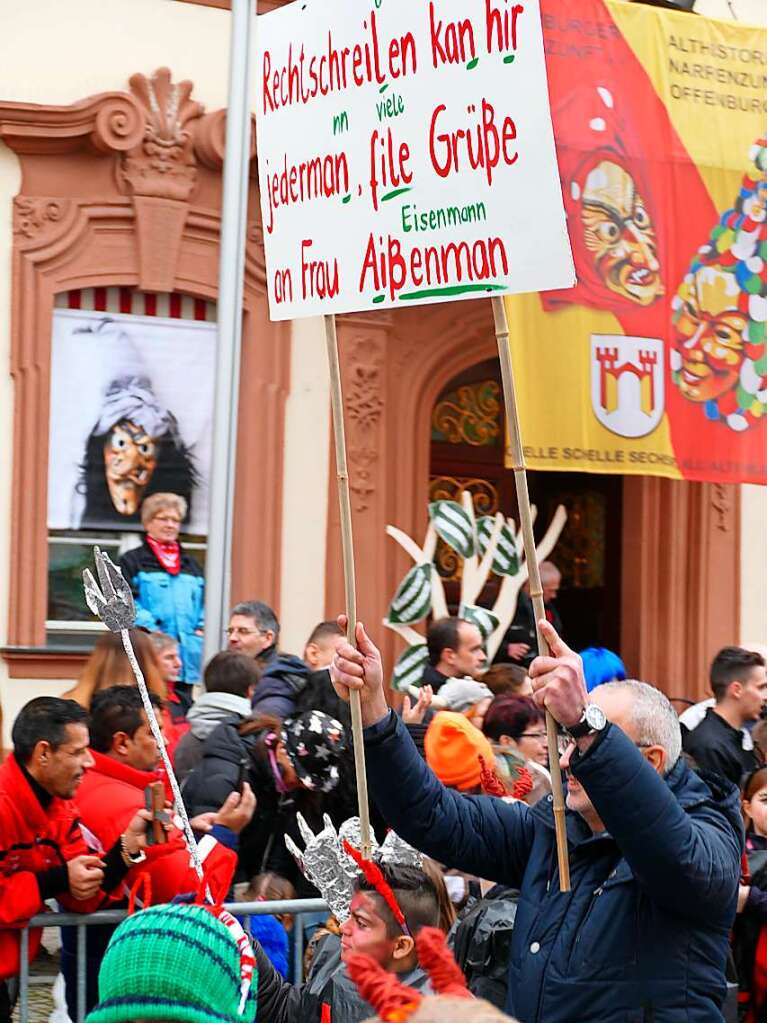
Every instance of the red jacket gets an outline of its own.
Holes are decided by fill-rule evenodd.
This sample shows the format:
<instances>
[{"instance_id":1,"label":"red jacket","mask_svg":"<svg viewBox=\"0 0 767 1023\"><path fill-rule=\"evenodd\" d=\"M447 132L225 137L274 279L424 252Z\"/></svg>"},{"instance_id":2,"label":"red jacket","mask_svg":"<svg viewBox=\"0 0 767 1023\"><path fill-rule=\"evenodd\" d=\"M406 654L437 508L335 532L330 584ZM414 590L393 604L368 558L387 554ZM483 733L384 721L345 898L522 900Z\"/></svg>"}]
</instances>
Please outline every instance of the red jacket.
<instances>
[{"instance_id":1,"label":"red jacket","mask_svg":"<svg viewBox=\"0 0 767 1023\"><path fill-rule=\"evenodd\" d=\"M144 808L144 791L147 785L158 780L159 773L140 771L103 754L90 750L96 765L87 771L77 791L76 800L84 826L98 838L104 848L109 849L124 831L138 810ZM173 827L167 843L147 847L146 861L130 869L124 883L130 889L141 873L147 872L151 883L151 901L156 904L170 901L179 894L198 891L198 883L181 829ZM231 832L224 828L216 828L213 835L206 835L198 844L208 884L214 897L227 895L237 864L237 854L214 835L236 844Z\"/></svg>"},{"instance_id":2,"label":"red jacket","mask_svg":"<svg viewBox=\"0 0 767 1023\"><path fill-rule=\"evenodd\" d=\"M19 972L19 935L6 927L23 923L45 908L36 876L44 871L63 866L74 857L95 852L87 844L79 825L76 804L72 801L53 797L48 807L44 809L21 770L12 754L0 768L0 928L0 979L13 976ZM102 894L85 902L75 900L67 893L55 893L59 901L69 909L81 912L92 912L108 899ZM35 929L30 932L30 962L39 949L41 930Z\"/></svg>"}]
</instances>

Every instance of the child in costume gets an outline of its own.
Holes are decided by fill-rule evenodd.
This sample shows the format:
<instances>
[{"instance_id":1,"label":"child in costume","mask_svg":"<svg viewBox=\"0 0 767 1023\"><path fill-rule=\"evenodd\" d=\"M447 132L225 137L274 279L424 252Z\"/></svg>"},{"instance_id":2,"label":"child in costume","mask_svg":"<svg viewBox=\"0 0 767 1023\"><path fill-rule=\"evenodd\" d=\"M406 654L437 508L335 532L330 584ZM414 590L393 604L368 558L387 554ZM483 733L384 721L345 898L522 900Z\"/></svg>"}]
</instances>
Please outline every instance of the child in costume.
<instances>
[{"instance_id":1,"label":"child in costume","mask_svg":"<svg viewBox=\"0 0 767 1023\"><path fill-rule=\"evenodd\" d=\"M377 1015L365 1023L485 1023L509 1023L510 1018L486 1001L473 998L466 986L466 981L446 945L444 934L439 930L423 928L416 940L418 959L428 975L434 995L427 995L406 986L395 976L385 971L369 956L357 954L350 956L347 963L348 970L364 999L372 1005Z\"/></svg>"},{"instance_id":2,"label":"child in costume","mask_svg":"<svg viewBox=\"0 0 767 1023\"><path fill-rule=\"evenodd\" d=\"M359 993L345 966L350 955L364 951L386 972L395 974L415 990L425 987L428 979L416 960L415 938L423 927L436 927L440 917L439 897L434 883L420 865L420 855L392 834L375 850L371 861L365 861L355 849L359 842L359 823L355 818L342 824L338 834L328 818L318 836L302 825L306 848L302 853L288 840L289 847L310 880L319 888L341 925L340 935L329 934L319 943L305 984L288 984L271 965L257 942L253 942L259 973L259 1023L360 1023L370 1015L371 1008Z\"/></svg>"}]
</instances>

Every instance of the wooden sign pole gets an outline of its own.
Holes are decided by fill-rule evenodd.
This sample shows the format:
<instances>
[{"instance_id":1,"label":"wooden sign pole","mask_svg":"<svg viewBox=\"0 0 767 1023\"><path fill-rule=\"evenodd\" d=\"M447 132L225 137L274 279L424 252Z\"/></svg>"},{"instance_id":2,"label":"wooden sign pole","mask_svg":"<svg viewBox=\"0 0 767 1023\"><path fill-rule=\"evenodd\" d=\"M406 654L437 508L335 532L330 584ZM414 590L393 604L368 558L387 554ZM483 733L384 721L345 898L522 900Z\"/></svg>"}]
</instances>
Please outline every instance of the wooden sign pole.
<instances>
[{"instance_id":1,"label":"wooden sign pole","mask_svg":"<svg viewBox=\"0 0 767 1023\"><path fill-rule=\"evenodd\" d=\"M334 431L345 593L347 623L347 638L350 644L356 645L355 636L357 618L355 569L349 480L345 436L342 388L335 318L333 314L324 316L328 362L330 377L332 414ZM361 834L362 855L369 860L372 852L369 816L369 808L360 699L359 691L351 691L350 698L352 732Z\"/></svg>"},{"instance_id":2,"label":"wooden sign pole","mask_svg":"<svg viewBox=\"0 0 767 1023\"><path fill-rule=\"evenodd\" d=\"M546 655L550 652L538 626L538 622L545 619L545 610L534 536L526 472L509 345L509 332L504 297L494 297L492 301L496 336L500 360L506 417L509 435L523 544L529 576L530 592L535 618L539 654ZM545 715L559 871L561 892L570 891L570 878L563 790L560 770L556 722L548 710Z\"/></svg>"}]
</instances>

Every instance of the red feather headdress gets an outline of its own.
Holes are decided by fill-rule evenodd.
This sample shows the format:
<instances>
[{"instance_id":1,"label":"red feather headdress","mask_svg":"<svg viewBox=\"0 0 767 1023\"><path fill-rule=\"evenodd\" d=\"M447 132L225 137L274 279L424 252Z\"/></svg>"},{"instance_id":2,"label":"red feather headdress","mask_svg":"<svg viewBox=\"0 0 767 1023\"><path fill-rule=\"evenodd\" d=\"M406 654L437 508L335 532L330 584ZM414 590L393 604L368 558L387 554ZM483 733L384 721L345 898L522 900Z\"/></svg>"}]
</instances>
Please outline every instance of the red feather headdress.
<instances>
[{"instance_id":1,"label":"red feather headdress","mask_svg":"<svg viewBox=\"0 0 767 1023\"><path fill-rule=\"evenodd\" d=\"M352 858L361 871L366 880L370 883L378 894L383 898L404 934L411 936L403 913L397 902L393 892L385 878L379 866L374 862L364 858L360 852L344 839L343 844L344 851Z\"/></svg>"},{"instance_id":2,"label":"red feather headdress","mask_svg":"<svg viewBox=\"0 0 767 1023\"><path fill-rule=\"evenodd\" d=\"M421 993L403 984L395 974L389 973L367 954L353 953L346 961L346 967L349 975L357 987L361 997L372 1006L378 1017L385 1023L403 1023L414 1013L421 1003L423 997Z\"/></svg>"},{"instance_id":3,"label":"red feather headdress","mask_svg":"<svg viewBox=\"0 0 767 1023\"><path fill-rule=\"evenodd\" d=\"M428 975L435 994L464 998L474 997L468 990L465 977L447 944L444 932L437 928L423 927L416 938L418 960Z\"/></svg>"},{"instance_id":4,"label":"red feather headdress","mask_svg":"<svg viewBox=\"0 0 767 1023\"><path fill-rule=\"evenodd\" d=\"M393 974L387 972L369 956L355 952L346 960L346 967L362 998L370 1004L384 1023L405 1023L419 1007L423 999L423 993L405 985ZM429 977L434 994L459 998L474 998L467 989L465 979L446 943L446 936L437 928L423 928L416 939L416 945L419 961Z\"/></svg>"}]
</instances>

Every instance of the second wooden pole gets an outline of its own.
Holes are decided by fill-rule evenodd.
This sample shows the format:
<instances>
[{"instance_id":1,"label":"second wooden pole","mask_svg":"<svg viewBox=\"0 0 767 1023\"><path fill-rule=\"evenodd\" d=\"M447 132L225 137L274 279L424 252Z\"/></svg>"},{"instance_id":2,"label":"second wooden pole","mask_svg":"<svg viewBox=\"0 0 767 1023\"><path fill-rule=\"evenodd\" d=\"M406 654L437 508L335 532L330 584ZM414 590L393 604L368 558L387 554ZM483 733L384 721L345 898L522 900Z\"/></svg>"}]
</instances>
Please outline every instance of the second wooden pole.
<instances>
[{"instance_id":1,"label":"second wooden pole","mask_svg":"<svg viewBox=\"0 0 767 1023\"><path fill-rule=\"evenodd\" d=\"M356 604L356 583L350 493L345 434L340 366L335 319L335 315L325 315L324 319L331 392L332 415L334 432L344 578L348 641L354 646L357 617ZM352 732L362 845L361 851L363 856L369 859L372 851L370 831L368 798L360 698L359 692L353 690L350 701Z\"/></svg>"}]
</instances>

